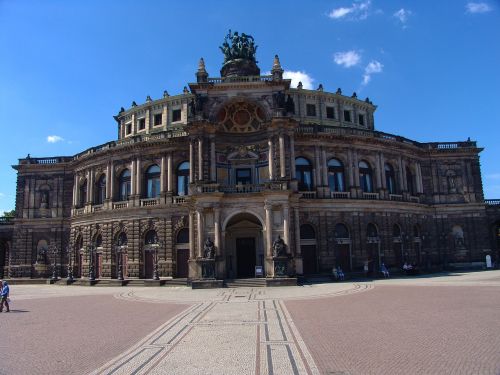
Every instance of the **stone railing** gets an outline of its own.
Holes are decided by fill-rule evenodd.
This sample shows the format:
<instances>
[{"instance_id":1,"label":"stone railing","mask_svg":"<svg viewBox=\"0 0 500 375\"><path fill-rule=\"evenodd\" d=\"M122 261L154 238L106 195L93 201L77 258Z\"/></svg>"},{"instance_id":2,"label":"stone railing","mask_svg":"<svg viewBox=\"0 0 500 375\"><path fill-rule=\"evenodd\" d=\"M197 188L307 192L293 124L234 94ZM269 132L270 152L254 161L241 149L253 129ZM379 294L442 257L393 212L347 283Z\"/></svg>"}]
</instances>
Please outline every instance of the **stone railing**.
<instances>
[{"instance_id":1,"label":"stone railing","mask_svg":"<svg viewBox=\"0 0 500 375\"><path fill-rule=\"evenodd\" d=\"M389 194L389 199L392 201L403 201L403 195L397 194Z\"/></svg>"},{"instance_id":2,"label":"stone railing","mask_svg":"<svg viewBox=\"0 0 500 375\"><path fill-rule=\"evenodd\" d=\"M59 157L50 157L36 158L28 157L23 159L19 159L19 164L35 164L48 165L61 163L65 163L70 161L74 158L73 157L63 156Z\"/></svg>"},{"instance_id":3,"label":"stone railing","mask_svg":"<svg viewBox=\"0 0 500 375\"><path fill-rule=\"evenodd\" d=\"M316 197L316 191L299 191L299 194L301 194L301 198L308 199L315 199Z\"/></svg>"},{"instance_id":4,"label":"stone railing","mask_svg":"<svg viewBox=\"0 0 500 375\"><path fill-rule=\"evenodd\" d=\"M173 196L172 199L172 203L175 204L182 204L187 202L187 196Z\"/></svg>"},{"instance_id":5,"label":"stone railing","mask_svg":"<svg viewBox=\"0 0 500 375\"><path fill-rule=\"evenodd\" d=\"M144 207L153 206L159 205L160 203L160 199L158 198L148 198L144 199L141 199L140 201L140 205Z\"/></svg>"},{"instance_id":6,"label":"stone railing","mask_svg":"<svg viewBox=\"0 0 500 375\"><path fill-rule=\"evenodd\" d=\"M264 76L246 76L224 77L209 77L208 79L208 83L217 84L224 83L247 82L265 82L272 81L272 75L268 75Z\"/></svg>"},{"instance_id":7,"label":"stone railing","mask_svg":"<svg viewBox=\"0 0 500 375\"><path fill-rule=\"evenodd\" d=\"M101 204L99 205L93 205L93 212L98 212L103 210L104 208L105 207Z\"/></svg>"},{"instance_id":8,"label":"stone railing","mask_svg":"<svg viewBox=\"0 0 500 375\"><path fill-rule=\"evenodd\" d=\"M374 200L375 200L379 199L379 195L378 193L374 193L364 192L362 193L363 199Z\"/></svg>"},{"instance_id":9,"label":"stone railing","mask_svg":"<svg viewBox=\"0 0 500 375\"><path fill-rule=\"evenodd\" d=\"M115 209L120 209L127 208L128 206L128 201L121 201L119 202L113 202L112 206L114 210Z\"/></svg>"},{"instance_id":10,"label":"stone railing","mask_svg":"<svg viewBox=\"0 0 500 375\"><path fill-rule=\"evenodd\" d=\"M484 201L486 205L496 206L500 206L500 199L485 199Z\"/></svg>"},{"instance_id":11,"label":"stone railing","mask_svg":"<svg viewBox=\"0 0 500 375\"><path fill-rule=\"evenodd\" d=\"M283 181L284 182L279 181L277 182L268 182L261 184L245 184L235 185L207 184L200 184L196 185L195 190L198 193L221 193L230 194L253 193L257 193L270 190L274 191L279 190L287 190L288 186L287 182Z\"/></svg>"},{"instance_id":12,"label":"stone railing","mask_svg":"<svg viewBox=\"0 0 500 375\"><path fill-rule=\"evenodd\" d=\"M330 197L333 199L349 199L350 197L350 192L339 192L331 191L330 193Z\"/></svg>"},{"instance_id":13,"label":"stone railing","mask_svg":"<svg viewBox=\"0 0 500 375\"><path fill-rule=\"evenodd\" d=\"M302 124L296 128L296 132L300 134L332 134L346 136L360 136L376 138L392 141L404 143L426 149L445 150L451 150L471 148L476 148L478 144L474 141L450 142L438 142L422 143L399 136L374 130L364 129L354 124L352 127L340 126L333 126L314 124Z\"/></svg>"},{"instance_id":14,"label":"stone railing","mask_svg":"<svg viewBox=\"0 0 500 375\"><path fill-rule=\"evenodd\" d=\"M85 214L85 208L83 207L81 208L76 208L74 212L75 216L79 216Z\"/></svg>"},{"instance_id":15,"label":"stone railing","mask_svg":"<svg viewBox=\"0 0 500 375\"><path fill-rule=\"evenodd\" d=\"M5 225L14 224L14 217L4 216L2 217L0 217L0 225Z\"/></svg>"},{"instance_id":16,"label":"stone railing","mask_svg":"<svg viewBox=\"0 0 500 375\"><path fill-rule=\"evenodd\" d=\"M419 197L417 196L410 196L409 198L410 202L417 203L421 202L420 201Z\"/></svg>"}]
</instances>

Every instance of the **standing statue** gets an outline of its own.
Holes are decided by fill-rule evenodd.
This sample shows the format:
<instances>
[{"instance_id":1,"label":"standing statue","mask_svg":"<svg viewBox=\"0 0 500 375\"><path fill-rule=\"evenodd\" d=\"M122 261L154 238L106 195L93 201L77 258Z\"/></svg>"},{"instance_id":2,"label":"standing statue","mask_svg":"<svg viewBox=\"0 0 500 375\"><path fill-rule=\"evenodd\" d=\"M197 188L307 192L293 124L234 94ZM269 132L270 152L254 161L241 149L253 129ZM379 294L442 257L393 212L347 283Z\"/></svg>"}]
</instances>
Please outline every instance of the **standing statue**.
<instances>
[{"instance_id":1,"label":"standing statue","mask_svg":"<svg viewBox=\"0 0 500 375\"><path fill-rule=\"evenodd\" d=\"M288 96L285 105L286 112L288 113L295 114L295 107L293 98L289 95Z\"/></svg>"},{"instance_id":2,"label":"standing statue","mask_svg":"<svg viewBox=\"0 0 500 375\"><path fill-rule=\"evenodd\" d=\"M286 255L285 251L286 249L286 245L279 235L278 234L278 238L274 241L272 246L273 250L273 257L279 257L284 256Z\"/></svg>"},{"instance_id":3,"label":"standing statue","mask_svg":"<svg viewBox=\"0 0 500 375\"><path fill-rule=\"evenodd\" d=\"M215 248L214 244L209 237L208 237L205 242L204 247L204 256L202 256L206 259L214 259L215 255Z\"/></svg>"}]
</instances>

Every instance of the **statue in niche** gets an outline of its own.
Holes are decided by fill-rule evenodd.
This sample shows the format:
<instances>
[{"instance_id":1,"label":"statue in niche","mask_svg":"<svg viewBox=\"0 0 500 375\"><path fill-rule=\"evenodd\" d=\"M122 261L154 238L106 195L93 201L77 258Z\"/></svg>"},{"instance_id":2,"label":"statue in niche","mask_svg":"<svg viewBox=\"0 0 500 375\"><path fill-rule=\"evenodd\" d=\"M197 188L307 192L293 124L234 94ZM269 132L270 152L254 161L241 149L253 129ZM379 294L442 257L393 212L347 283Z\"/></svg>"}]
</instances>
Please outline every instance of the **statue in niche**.
<instances>
[{"instance_id":1,"label":"statue in niche","mask_svg":"<svg viewBox=\"0 0 500 375\"><path fill-rule=\"evenodd\" d=\"M286 249L286 245L281 237L278 234L278 238L274 241L272 246L273 250L273 257L281 257L286 255L285 251Z\"/></svg>"},{"instance_id":2,"label":"statue in niche","mask_svg":"<svg viewBox=\"0 0 500 375\"><path fill-rule=\"evenodd\" d=\"M206 259L214 259L215 255L215 247L213 241L208 237L205 242L204 247L204 256L202 256Z\"/></svg>"},{"instance_id":3,"label":"statue in niche","mask_svg":"<svg viewBox=\"0 0 500 375\"><path fill-rule=\"evenodd\" d=\"M49 191L45 190L44 190L39 194L41 194L40 201L40 208L44 209L48 208L49 195Z\"/></svg>"},{"instance_id":4,"label":"statue in niche","mask_svg":"<svg viewBox=\"0 0 500 375\"><path fill-rule=\"evenodd\" d=\"M273 97L276 108L285 108L286 104L284 92L280 91L274 94L273 93Z\"/></svg>"}]
</instances>

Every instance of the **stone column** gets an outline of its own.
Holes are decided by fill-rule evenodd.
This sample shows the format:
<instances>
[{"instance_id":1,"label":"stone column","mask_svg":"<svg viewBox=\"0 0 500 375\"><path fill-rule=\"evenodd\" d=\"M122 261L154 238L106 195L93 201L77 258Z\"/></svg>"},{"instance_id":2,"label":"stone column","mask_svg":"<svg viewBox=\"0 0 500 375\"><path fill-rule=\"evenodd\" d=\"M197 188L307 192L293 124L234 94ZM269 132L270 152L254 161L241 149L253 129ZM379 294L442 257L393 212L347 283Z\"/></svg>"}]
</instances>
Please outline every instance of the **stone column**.
<instances>
[{"instance_id":1,"label":"stone column","mask_svg":"<svg viewBox=\"0 0 500 375\"><path fill-rule=\"evenodd\" d=\"M406 164L404 160L400 157L401 173L403 185L403 190L407 192L408 190L406 175Z\"/></svg>"},{"instance_id":2,"label":"stone column","mask_svg":"<svg viewBox=\"0 0 500 375\"><path fill-rule=\"evenodd\" d=\"M285 142L284 135L280 133L279 138L279 142L280 162L280 177L285 179L286 175L286 169L285 150Z\"/></svg>"},{"instance_id":3,"label":"stone column","mask_svg":"<svg viewBox=\"0 0 500 375\"><path fill-rule=\"evenodd\" d=\"M202 138L199 138L198 141L198 180L203 180L203 142Z\"/></svg>"},{"instance_id":4,"label":"stone column","mask_svg":"<svg viewBox=\"0 0 500 375\"><path fill-rule=\"evenodd\" d=\"M399 174L398 172L399 182L399 187L401 191L401 192L405 191L405 185L403 181L403 168L402 159L400 156L398 159Z\"/></svg>"},{"instance_id":5,"label":"stone column","mask_svg":"<svg viewBox=\"0 0 500 375\"><path fill-rule=\"evenodd\" d=\"M320 151L318 146L315 146L315 158L314 169L316 173L315 174L315 184L314 182L315 187L323 185L321 179L321 170L320 155Z\"/></svg>"},{"instance_id":6,"label":"stone column","mask_svg":"<svg viewBox=\"0 0 500 375\"><path fill-rule=\"evenodd\" d=\"M359 163L357 151L355 150L353 154L354 163L353 163L355 186L360 186L359 171Z\"/></svg>"},{"instance_id":7,"label":"stone column","mask_svg":"<svg viewBox=\"0 0 500 375\"><path fill-rule=\"evenodd\" d=\"M221 246L220 229L220 208L215 206L214 211L214 244L216 248L216 253L217 255L221 255L221 251L220 244Z\"/></svg>"},{"instance_id":8,"label":"stone column","mask_svg":"<svg viewBox=\"0 0 500 375\"><path fill-rule=\"evenodd\" d=\"M289 208L287 204L286 203L283 207L283 238L285 243L287 247L286 248L288 254L290 254L291 250L290 241L290 235L289 220L290 222L289 213Z\"/></svg>"},{"instance_id":9,"label":"stone column","mask_svg":"<svg viewBox=\"0 0 500 375\"><path fill-rule=\"evenodd\" d=\"M170 152L167 157L167 188L168 192L172 192L173 190L173 172L172 159L172 155Z\"/></svg>"},{"instance_id":10,"label":"stone column","mask_svg":"<svg viewBox=\"0 0 500 375\"><path fill-rule=\"evenodd\" d=\"M162 127L165 131L166 130L167 124L167 106L168 105L164 104L162 110Z\"/></svg>"},{"instance_id":11,"label":"stone column","mask_svg":"<svg viewBox=\"0 0 500 375\"><path fill-rule=\"evenodd\" d=\"M88 204L92 204L94 199L94 173L93 169L90 169L89 173L89 177L87 181L88 182L87 189L87 202Z\"/></svg>"},{"instance_id":12,"label":"stone column","mask_svg":"<svg viewBox=\"0 0 500 375\"><path fill-rule=\"evenodd\" d=\"M193 213L189 211L189 258L194 260L195 256L195 241L194 236L195 230L194 226Z\"/></svg>"},{"instance_id":13,"label":"stone column","mask_svg":"<svg viewBox=\"0 0 500 375\"><path fill-rule=\"evenodd\" d=\"M266 257L272 257L272 248L271 250L272 244L272 207L270 204L266 203L264 208L265 208L266 231Z\"/></svg>"},{"instance_id":14,"label":"stone column","mask_svg":"<svg viewBox=\"0 0 500 375\"><path fill-rule=\"evenodd\" d=\"M136 182L136 175L135 160L132 160L130 168L131 174L131 196L134 196L136 193L137 192L136 188L135 184L136 186L135 180Z\"/></svg>"},{"instance_id":15,"label":"stone column","mask_svg":"<svg viewBox=\"0 0 500 375\"><path fill-rule=\"evenodd\" d=\"M204 235L203 230L203 215L202 208L198 208L196 209L197 219L197 228L198 236L197 240L198 249L198 253L197 257L200 258L204 255L202 254L203 248L203 239Z\"/></svg>"},{"instance_id":16,"label":"stone column","mask_svg":"<svg viewBox=\"0 0 500 375\"><path fill-rule=\"evenodd\" d=\"M322 152L322 156L321 160L323 171L323 186L328 186L328 169L326 157L326 151L323 147Z\"/></svg>"},{"instance_id":17,"label":"stone column","mask_svg":"<svg viewBox=\"0 0 500 375\"><path fill-rule=\"evenodd\" d=\"M75 171L74 181L73 192L73 206L77 206L78 204L78 195L79 191L78 176Z\"/></svg>"},{"instance_id":18,"label":"stone column","mask_svg":"<svg viewBox=\"0 0 500 375\"><path fill-rule=\"evenodd\" d=\"M289 136L290 142L290 166L291 178L294 179L296 178L296 172L295 157L294 140L294 136L293 134Z\"/></svg>"},{"instance_id":19,"label":"stone column","mask_svg":"<svg viewBox=\"0 0 500 375\"><path fill-rule=\"evenodd\" d=\"M141 164L141 159L139 158L137 158L136 163L136 194L140 196L142 195L142 187L141 183L142 179Z\"/></svg>"},{"instance_id":20,"label":"stone column","mask_svg":"<svg viewBox=\"0 0 500 375\"><path fill-rule=\"evenodd\" d=\"M269 172L269 178L270 180L274 180L274 166L273 161L274 163L273 148L273 143L272 138L269 138L268 143L269 152L268 153L268 158L269 164L268 162Z\"/></svg>"},{"instance_id":21,"label":"stone column","mask_svg":"<svg viewBox=\"0 0 500 375\"><path fill-rule=\"evenodd\" d=\"M191 139L189 142L189 162L190 166L189 171L189 182L192 183L194 182L194 167L195 169L194 162L194 147L193 142Z\"/></svg>"},{"instance_id":22,"label":"stone column","mask_svg":"<svg viewBox=\"0 0 500 375\"><path fill-rule=\"evenodd\" d=\"M146 128L148 133L150 133L151 129L150 113L150 109L149 108L146 110L145 121L145 128Z\"/></svg>"},{"instance_id":23,"label":"stone column","mask_svg":"<svg viewBox=\"0 0 500 375\"><path fill-rule=\"evenodd\" d=\"M379 154L380 160L380 167L381 175L382 187L383 189L387 189L385 175L385 159L383 153L381 153Z\"/></svg>"},{"instance_id":24,"label":"stone column","mask_svg":"<svg viewBox=\"0 0 500 375\"><path fill-rule=\"evenodd\" d=\"M349 188L353 188L354 186L354 173L355 175L354 168L354 162L351 149L348 149L348 163L349 181Z\"/></svg>"},{"instance_id":25,"label":"stone column","mask_svg":"<svg viewBox=\"0 0 500 375\"><path fill-rule=\"evenodd\" d=\"M166 170L166 159L164 155L161 158L161 164L160 168L161 172L160 179L160 190L161 194L164 194L166 185L165 182L167 173Z\"/></svg>"},{"instance_id":26,"label":"stone column","mask_svg":"<svg viewBox=\"0 0 500 375\"><path fill-rule=\"evenodd\" d=\"M423 193L423 184L422 180L421 167L419 162L417 162L416 165L416 185L417 193Z\"/></svg>"},{"instance_id":27,"label":"stone column","mask_svg":"<svg viewBox=\"0 0 500 375\"><path fill-rule=\"evenodd\" d=\"M213 135L211 139L210 152L210 179L212 182L216 182L216 159L215 140Z\"/></svg>"},{"instance_id":28,"label":"stone column","mask_svg":"<svg viewBox=\"0 0 500 375\"><path fill-rule=\"evenodd\" d=\"M377 153L376 164L376 177L377 189L382 189L382 180L381 175L382 177L382 172L380 160L380 155L381 154Z\"/></svg>"},{"instance_id":29,"label":"stone column","mask_svg":"<svg viewBox=\"0 0 500 375\"><path fill-rule=\"evenodd\" d=\"M106 180L105 199L108 200L109 200L110 196L110 178L111 170L110 163L109 161L106 167Z\"/></svg>"},{"instance_id":30,"label":"stone column","mask_svg":"<svg viewBox=\"0 0 500 375\"><path fill-rule=\"evenodd\" d=\"M108 183L109 183L110 187L110 192L109 199L112 201L114 199L115 193L115 175L114 164L111 160L110 167L110 179Z\"/></svg>"},{"instance_id":31,"label":"stone column","mask_svg":"<svg viewBox=\"0 0 500 375\"><path fill-rule=\"evenodd\" d=\"M301 256L300 237L300 223L299 210L296 206L296 208L294 208L295 236L295 256Z\"/></svg>"}]
</instances>

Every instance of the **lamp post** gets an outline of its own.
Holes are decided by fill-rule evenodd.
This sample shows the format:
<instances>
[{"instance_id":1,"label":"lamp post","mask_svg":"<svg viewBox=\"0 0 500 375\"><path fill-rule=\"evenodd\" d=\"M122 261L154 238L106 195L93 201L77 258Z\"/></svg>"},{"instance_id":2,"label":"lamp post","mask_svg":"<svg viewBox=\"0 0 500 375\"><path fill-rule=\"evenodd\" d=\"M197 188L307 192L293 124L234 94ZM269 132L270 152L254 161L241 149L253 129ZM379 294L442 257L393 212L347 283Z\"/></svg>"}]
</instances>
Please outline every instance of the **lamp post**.
<instances>
[{"instance_id":1,"label":"lamp post","mask_svg":"<svg viewBox=\"0 0 500 375\"><path fill-rule=\"evenodd\" d=\"M52 280L54 281L58 279L57 274L57 258L58 250L57 245L53 244L52 243L49 247L49 251L52 253L53 257L53 266L52 264L53 271L51 279Z\"/></svg>"},{"instance_id":2,"label":"lamp post","mask_svg":"<svg viewBox=\"0 0 500 375\"><path fill-rule=\"evenodd\" d=\"M94 281L95 280L94 271L94 260L96 249L96 245L94 242L90 242L87 246L86 249L88 253L89 257L89 276L88 276L90 281Z\"/></svg>"},{"instance_id":3,"label":"lamp post","mask_svg":"<svg viewBox=\"0 0 500 375\"><path fill-rule=\"evenodd\" d=\"M117 274L118 280L122 281L124 280L123 269L123 254L126 250L127 245L125 240L124 242L123 237L119 237L116 244L115 248L116 256L117 254L118 275Z\"/></svg>"},{"instance_id":4,"label":"lamp post","mask_svg":"<svg viewBox=\"0 0 500 375\"><path fill-rule=\"evenodd\" d=\"M67 275L68 273L67 280L68 282L72 282L74 281L73 274L73 261L74 251L73 247L72 247L68 245L66 251L68 255L68 262Z\"/></svg>"},{"instance_id":5,"label":"lamp post","mask_svg":"<svg viewBox=\"0 0 500 375\"><path fill-rule=\"evenodd\" d=\"M160 280L159 276L158 267L158 249L163 246L163 241L159 240L157 235L155 234L153 238L149 239L147 245L147 251L151 251L152 252L153 260L153 265L154 269L153 274L153 279L156 280Z\"/></svg>"}]
</instances>

